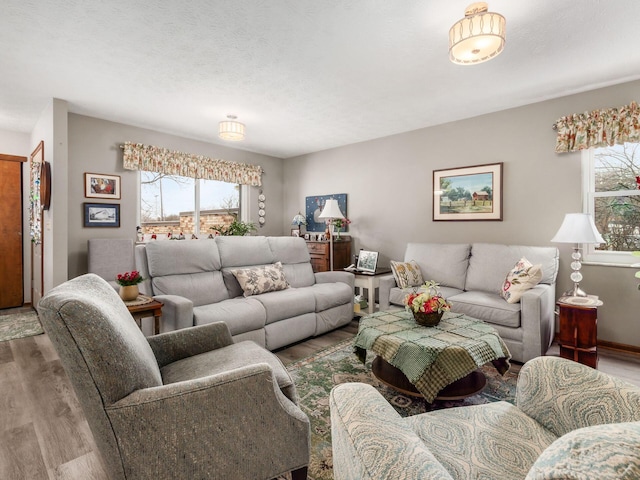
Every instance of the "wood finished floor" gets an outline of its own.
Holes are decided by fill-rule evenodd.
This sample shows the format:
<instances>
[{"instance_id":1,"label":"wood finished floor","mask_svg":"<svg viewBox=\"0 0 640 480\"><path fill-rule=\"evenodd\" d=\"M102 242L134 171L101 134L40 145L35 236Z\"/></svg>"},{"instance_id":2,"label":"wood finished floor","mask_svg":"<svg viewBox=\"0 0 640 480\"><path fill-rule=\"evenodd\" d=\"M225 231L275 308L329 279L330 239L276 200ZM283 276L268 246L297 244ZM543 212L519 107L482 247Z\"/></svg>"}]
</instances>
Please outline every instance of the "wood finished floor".
<instances>
[{"instance_id":1,"label":"wood finished floor","mask_svg":"<svg viewBox=\"0 0 640 480\"><path fill-rule=\"evenodd\" d=\"M0 480L108 480L96 451L95 443L73 390L47 334L20 339L0 342ZM286 364L308 356L322 349L355 335L359 323L355 320L348 325L325 335L302 342L276 352L279 358ZM601 349L599 369L624 379L640 386L640 357ZM557 354L557 348L552 347L550 354Z\"/></svg>"}]
</instances>

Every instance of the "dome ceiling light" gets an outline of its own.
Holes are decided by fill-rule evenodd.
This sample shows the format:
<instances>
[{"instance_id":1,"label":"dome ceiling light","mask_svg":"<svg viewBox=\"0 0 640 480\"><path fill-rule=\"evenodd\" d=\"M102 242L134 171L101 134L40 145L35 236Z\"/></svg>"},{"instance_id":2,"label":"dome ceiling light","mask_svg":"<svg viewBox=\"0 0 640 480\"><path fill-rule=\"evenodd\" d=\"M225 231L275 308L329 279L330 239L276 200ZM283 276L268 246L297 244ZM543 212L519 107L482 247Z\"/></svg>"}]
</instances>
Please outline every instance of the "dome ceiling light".
<instances>
[{"instance_id":1,"label":"dome ceiling light","mask_svg":"<svg viewBox=\"0 0 640 480\"><path fill-rule=\"evenodd\" d=\"M469 65L481 63L491 59L500 54L504 49L506 29L506 18L498 13L488 12L488 4L484 2L477 2L468 6L465 12L465 17L454 24L449 31L449 46L450 60L454 63L462 65Z\"/></svg>"},{"instance_id":2,"label":"dome ceiling light","mask_svg":"<svg viewBox=\"0 0 640 480\"><path fill-rule=\"evenodd\" d=\"M245 126L243 123L236 121L237 116L233 115L227 115L227 120L219 122L219 137L224 140L233 141L240 141L244 140L245 134Z\"/></svg>"}]
</instances>

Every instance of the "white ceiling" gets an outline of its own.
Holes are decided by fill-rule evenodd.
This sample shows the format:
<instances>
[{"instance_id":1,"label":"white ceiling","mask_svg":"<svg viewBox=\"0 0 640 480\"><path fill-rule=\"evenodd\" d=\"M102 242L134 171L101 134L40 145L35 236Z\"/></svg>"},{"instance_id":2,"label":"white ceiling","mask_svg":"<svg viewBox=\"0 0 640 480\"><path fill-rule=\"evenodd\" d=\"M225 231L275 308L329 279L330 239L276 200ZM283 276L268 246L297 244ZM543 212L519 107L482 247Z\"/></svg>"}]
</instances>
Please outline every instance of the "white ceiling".
<instances>
[{"instance_id":1,"label":"white ceiling","mask_svg":"<svg viewBox=\"0 0 640 480\"><path fill-rule=\"evenodd\" d=\"M455 65L448 60L448 29L462 17L470 0L79 0L4 0L0 7L0 130L29 132L52 97L68 100L69 111L284 158L408 131L640 78L640 0L490 0L488 9L505 15L507 22L507 40L504 53L489 62L472 66ZM217 123L231 113L247 125L247 138L241 143L224 142L217 137Z\"/></svg>"}]
</instances>

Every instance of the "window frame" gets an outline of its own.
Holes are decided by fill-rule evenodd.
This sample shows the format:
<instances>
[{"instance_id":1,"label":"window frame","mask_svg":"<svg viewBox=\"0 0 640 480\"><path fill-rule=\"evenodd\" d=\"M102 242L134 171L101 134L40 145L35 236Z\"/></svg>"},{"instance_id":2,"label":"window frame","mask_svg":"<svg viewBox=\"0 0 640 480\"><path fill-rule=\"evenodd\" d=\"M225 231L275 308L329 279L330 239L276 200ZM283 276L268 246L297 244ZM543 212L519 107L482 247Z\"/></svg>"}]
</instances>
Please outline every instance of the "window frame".
<instances>
[{"instance_id":1,"label":"window frame","mask_svg":"<svg viewBox=\"0 0 640 480\"><path fill-rule=\"evenodd\" d=\"M595 147L591 147L582 151L581 157L582 177L582 190L583 212L588 213L595 217L595 198L630 195L640 195L640 190L624 190L604 192L595 192ZM605 251L597 250L595 244L582 244L583 263L592 264L616 266L630 266L637 263L637 257L631 256L631 252L613 251Z\"/></svg>"},{"instance_id":2,"label":"window frame","mask_svg":"<svg viewBox=\"0 0 640 480\"><path fill-rule=\"evenodd\" d=\"M203 179L194 178L194 234L199 236L203 233L200 231L200 181ZM238 216L240 221L246 221L245 218L248 218L248 210L242 207L249 202L242 201L248 195L248 187L245 185L239 184L238 201ZM142 172L148 172L145 170L137 170L137 195L136 224L141 226L142 187L141 180ZM206 234L209 232L203 232Z\"/></svg>"}]
</instances>

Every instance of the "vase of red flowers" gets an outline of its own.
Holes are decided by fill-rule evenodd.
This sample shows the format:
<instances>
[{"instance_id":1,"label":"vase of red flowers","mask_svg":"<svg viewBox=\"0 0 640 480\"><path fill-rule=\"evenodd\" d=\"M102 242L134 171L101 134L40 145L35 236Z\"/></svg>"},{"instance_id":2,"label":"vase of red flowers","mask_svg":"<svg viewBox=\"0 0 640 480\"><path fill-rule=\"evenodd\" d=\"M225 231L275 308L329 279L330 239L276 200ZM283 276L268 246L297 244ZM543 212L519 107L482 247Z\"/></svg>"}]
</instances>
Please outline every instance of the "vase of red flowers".
<instances>
[{"instance_id":1,"label":"vase of red flowers","mask_svg":"<svg viewBox=\"0 0 640 480\"><path fill-rule=\"evenodd\" d=\"M340 238L341 229L344 227L346 228L351 222L352 221L347 218L344 218L340 219L333 219L332 224L335 228L336 233L337 231L336 237L337 239L341 239Z\"/></svg>"},{"instance_id":2,"label":"vase of red flowers","mask_svg":"<svg viewBox=\"0 0 640 480\"><path fill-rule=\"evenodd\" d=\"M139 289L138 284L144 280L138 271L134 271L130 272L126 272L123 274L118 274L115 281L120 285L119 294L123 301L131 301L136 300L139 294Z\"/></svg>"},{"instance_id":3,"label":"vase of red flowers","mask_svg":"<svg viewBox=\"0 0 640 480\"><path fill-rule=\"evenodd\" d=\"M438 288L440 285L433 281L426 281L423 287L425 291L419 292L414 292L406 296L404 301L407 310L411 311L417 323L424 326L434 326L439 323L445 311L449 311L451 307L450 303L440 295Z\"/></svg>"}]
</instances>

